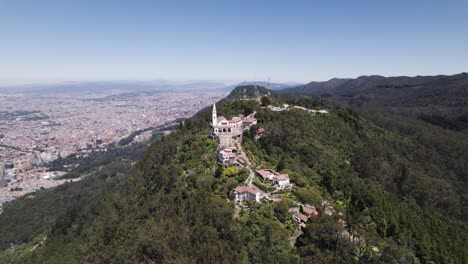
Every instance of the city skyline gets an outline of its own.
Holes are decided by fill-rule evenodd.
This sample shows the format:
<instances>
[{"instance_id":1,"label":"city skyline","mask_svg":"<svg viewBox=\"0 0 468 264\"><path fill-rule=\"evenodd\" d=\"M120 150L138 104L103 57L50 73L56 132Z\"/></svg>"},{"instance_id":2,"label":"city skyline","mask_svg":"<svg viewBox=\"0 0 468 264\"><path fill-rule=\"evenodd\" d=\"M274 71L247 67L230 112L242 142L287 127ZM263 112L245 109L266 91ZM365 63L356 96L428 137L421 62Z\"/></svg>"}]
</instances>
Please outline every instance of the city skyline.
<instances>
[{"instance_id":1,"label":"city skyline","mask_svg":"<svg viewBox=\"0 0 468 264\"><path fill-rule=\"evenodd\" d=\"M297 1L292 3L264 1L239 1L233 2L201 1L194 2L180 1L163 2L157 1L49 1L0 1L0 33L2 37L0 44L0 85L78 81L127 80L148 80L163 79L179 81L192 80L213 80L233 83L244 80L265 80L269 77L275 82L296 82L323 81L334 77L347 78L376 74L386 76L452 74L468 71L468 37L465 31L468 24L468 3L464 1L393 1L389 2L365 1L329 1L325 2Z\"/></svg>"}]
</instances>

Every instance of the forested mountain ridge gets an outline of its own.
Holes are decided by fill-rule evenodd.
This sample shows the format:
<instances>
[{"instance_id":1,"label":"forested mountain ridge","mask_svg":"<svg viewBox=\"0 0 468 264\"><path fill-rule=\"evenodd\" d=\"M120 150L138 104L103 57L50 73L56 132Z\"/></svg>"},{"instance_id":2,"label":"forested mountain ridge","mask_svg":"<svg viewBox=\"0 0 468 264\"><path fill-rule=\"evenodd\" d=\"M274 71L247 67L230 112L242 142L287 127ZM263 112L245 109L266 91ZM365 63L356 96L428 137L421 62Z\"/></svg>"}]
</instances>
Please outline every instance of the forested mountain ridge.
<instances>
[{"instance_id":1,"label":"forested mountain ridge","mask_svg":"<svg viewBox=\"0 0 468 264\"><path fill-rule=\"evenodd\" d=\"M448 89L443 86L460 87L458 92L462 92L462 86L468 84L468 73L462 73L449 76L445 75L406 77L408 76L386 77L377 75L361 76L355 79L347 78L335 78L322 82L311 82L307 84L285 89L282 90L286 92L315 95L328 94L344 95L381 89L385 92L390 91L384 89L403 89L403 91L408 92L414 89L427 89L431 88L436 89ZM387 94L388 98L393 94ZM451 94L447 94L449 97Z\"/></svg>"},{"instance_id":2,"label":"forested mountain ridge","mask_svg":"<svg viewBox=\"0 0 468 264\"><path fill-rule=\"evenodd\" d=\"M182 124L171 134L154 143L145 155L132 169L119 177L119 182L112 189L93 198L93 202L75 203L43 233L19 246L5 250L0 255L0 262L17 263L312 263L467 263L466 207L467 141L463 134L391 114L386 115L357 111L348 107L300 96L269 97L272 104L279 105L286 104L328 110L328 114L314 114L305 110L292 108L287 111L274 112L253 100L236 100L243 91L241 86L235 94L217 104L218 113L228 118L241 114L257 113L258 124L244 133L243 146L254 165L259 168L273 168L289 175L294 186L291 192L282 193L283 199L278 202L265 202L250 205L250 210L236 210L232 201L232 189L247 179L247 171L218 165L216 161L217 143L208 137L211 109L205 109ZM288 239L296 230L288 210L297 201L316 205L321 215L311 219L293 247ZM324 213L320 205L325 200L329 201L336 213L330 216ZM256 130L259 126L265 128L265 135L256 138ZM10 213L11 221L22 221ZM248 95L256 92L247 90Z\"/></svg>"},{"instance_id":3,"label":"forested mountain ridge","mask_svg":"<svg viewBox=\"0 0 468 264\"><path fill-rule=\"evenodd\" d=\"M373 109L383 109L415 118L446 128L457 130L464 130L468 128L468 72L449 76L444 75L432 76L401 77L363 76L353 79L334 79L324 82L312 82L308 84L280 91L286 93L295 93L342 100L359 107Z\"/></svg>"}]
</instances>

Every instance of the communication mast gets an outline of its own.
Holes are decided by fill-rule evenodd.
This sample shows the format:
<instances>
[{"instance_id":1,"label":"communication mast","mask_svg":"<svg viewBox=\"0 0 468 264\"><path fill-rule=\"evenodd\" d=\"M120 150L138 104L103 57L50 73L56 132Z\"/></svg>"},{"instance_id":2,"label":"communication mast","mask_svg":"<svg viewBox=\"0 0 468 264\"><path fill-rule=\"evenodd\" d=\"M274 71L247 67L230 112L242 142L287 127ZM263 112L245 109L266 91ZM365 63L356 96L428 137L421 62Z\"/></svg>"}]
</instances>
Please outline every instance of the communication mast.
<instances>
[{"instance_id":1,"label":"communication mast","mask_svg":"<svg viewBox=\"0 0 468 264\"><path fill-rule=\"evenodd\" d=\"M268 96L271 96L271 91L270 93L271 88L270 77L268 77L268 88L269 92L268 90Z\"/></svg>"},{"instance_id":2,"label":"communication mast","mask_svg":"<svg viewBox=\"0 0 468 264\"><path fill-rule=\"evenodd\" d=\"M243 92L243 98L244 100L247 99L246 85L244 80L243 87L244 87Z\"/></svg>"}]
</instances>

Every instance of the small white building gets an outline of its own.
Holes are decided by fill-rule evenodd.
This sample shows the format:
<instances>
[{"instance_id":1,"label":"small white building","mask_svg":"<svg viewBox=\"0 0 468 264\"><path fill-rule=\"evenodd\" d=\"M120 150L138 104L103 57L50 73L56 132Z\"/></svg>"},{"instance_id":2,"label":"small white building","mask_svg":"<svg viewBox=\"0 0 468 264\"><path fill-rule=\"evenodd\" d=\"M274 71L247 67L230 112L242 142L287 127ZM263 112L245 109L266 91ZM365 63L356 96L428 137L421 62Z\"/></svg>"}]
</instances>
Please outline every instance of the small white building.
<instances>
[{"instance_id":1,"label":"small white building","mask_svg":"<svg viewBox=\"0 0 468 264\"><path fill-rule=\"evenodd\" d=\"M218 160L219 162L224 164L231 163L235 162L237 158L236 154L232 151L234 150L230 148L224 148L218 152Z\"/></svg>"},{"instance_id":2,"label":"small white building","mask_svg":"<svg viewBox=\"0 0 468 264\"><path fill-rule=\"evenodd\" d=\"M257 172L264 181L271 181L278 185L278 186L282 188L289 187L291 186L289 176L288 174L282 174L271 169L265 169L261 170L257 170Z\"/></svg>"},{"instance_id":3,"label":"small white building","mask_svg":"<svg viewBox=\"0 0 468 264\"><path fill-rule=\"evenodd\" d=\"M247 130L251 128L249 127L256 125L257 123L257 119L255 118L255 114L252 114L248 116L243 119L243 122L244 130Z\"/></svg>"},{"instance_id":4,"label":"small white building","mask_svg":"<svg viewBox=\"0 0 468 264\"><path fill-rule=\"evenodd\" d=\"M258 170L256 171L261 177L264 181L267 180L273 181L275 176L277 173L276 171L269 169L261 169L263 170Z\"/></svg>"},{"instance_id":5,"label":"small white building","mask_svg":"<svg viewBox=\"0 0 468 264\"><path fill-rule=\"evenodd\" d=\"M245 200L252 199L250 200L255 200L256 202L260 202L260 200L264 197L265 193L255 185L251 185L253 186L239 186L234 189L235 199L236 203L241 203Z\"/></svg>"},{"instance_id":6,"label":"small white building","mask_svg":"<svg viewBox=\"0 0 468 264\"><path fill-rule=\"evenodd\" d=\"M290 185L289 175L287 174L278 174L280 175L275 175L274 180L277 185L282 188L287 187L291 186Z\"/></svg>"},{"instance_id":7,"label":"small white building","mask_svg":"<svg viewBox=\"0 0 468 264\"><path fill-rule=\"evenodd\" d=\"M273 106L272 105L268 106L269 109L275 112L287 111L288 109L289 108L285 106L281 107Z\"/></svg>"}]
</instances>

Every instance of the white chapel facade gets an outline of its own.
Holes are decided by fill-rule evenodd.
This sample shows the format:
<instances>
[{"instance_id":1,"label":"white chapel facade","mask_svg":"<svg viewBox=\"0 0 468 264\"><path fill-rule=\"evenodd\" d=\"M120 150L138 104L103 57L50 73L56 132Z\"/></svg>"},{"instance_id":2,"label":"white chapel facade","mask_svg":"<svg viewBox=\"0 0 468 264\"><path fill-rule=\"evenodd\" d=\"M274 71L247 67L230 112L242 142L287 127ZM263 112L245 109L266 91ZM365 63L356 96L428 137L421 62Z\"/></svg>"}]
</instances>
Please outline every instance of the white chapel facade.
<instances>
[{"instance_id":1,"label":"white chapel facade","mask_svg":"<svg viewBox=\"0 0 468 264\"><path fill-rule=\"evenodd\" d=\"M235 117L229 120L222 116L217 117L216 105L214 102L212 112L211 132L211 136L219 139L221 147L233 147L235 140L241 137L243 132L243 121L241 117Z\"/></svg>"}]
</instances>

